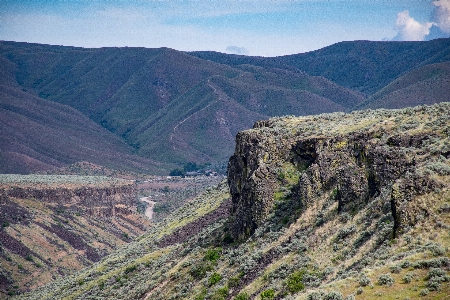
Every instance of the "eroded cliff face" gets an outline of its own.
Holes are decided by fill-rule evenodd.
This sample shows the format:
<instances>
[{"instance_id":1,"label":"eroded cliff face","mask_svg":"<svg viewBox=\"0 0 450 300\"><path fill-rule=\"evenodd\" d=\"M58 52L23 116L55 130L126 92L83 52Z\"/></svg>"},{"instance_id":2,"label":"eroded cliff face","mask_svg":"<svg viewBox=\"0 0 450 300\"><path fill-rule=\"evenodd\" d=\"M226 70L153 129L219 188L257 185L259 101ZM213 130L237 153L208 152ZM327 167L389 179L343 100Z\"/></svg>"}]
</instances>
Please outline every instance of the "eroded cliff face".
<instances>
[{"instance_id":1,"label":"eroded cliff face","mask_svg":"<svg viewBox=\"0 0 450 300\"><path fill-rule=\"evenodd\" d=\"M0 261L2 266L0 274L0 292L12 294L33 289L61 276L65 276L98 261L115 249L131 241L133 237L142 234L149 226L149 220L136 211L137 200L135 181L114 179L102 177L25 175L1 175L0 183ZM14 289L14 285L20 288Z\"/></svg>"},{"instance_id":2,"label":"eroded cliff face","mask_svg":"<svg viewBox=\"0 0 450 300\"><path fill-rule=\"evenodd\" d=\"M390 212L394 221L393 237L406 227L414 225L417 220L427 215L427 207L414 200L416 196L429 193L442 185L438 176L450 174L450 168L447 159L450 155L450 104L444 103L437 105L395 110L359 111L350 114L338 113L296 118L292 117L276 118L256 123L253 129L237 134L235 154L229 159L228 172L228 180L232 197L234 220L232 231L234 236L241 239L250 235L273 212L275 207L287 199L295 204L292 213L298 215L325 194L331 201L338 201L338 212L354 214L372 200L376 198L382 199L379 211Z\"/></svg>"}]
</instances>

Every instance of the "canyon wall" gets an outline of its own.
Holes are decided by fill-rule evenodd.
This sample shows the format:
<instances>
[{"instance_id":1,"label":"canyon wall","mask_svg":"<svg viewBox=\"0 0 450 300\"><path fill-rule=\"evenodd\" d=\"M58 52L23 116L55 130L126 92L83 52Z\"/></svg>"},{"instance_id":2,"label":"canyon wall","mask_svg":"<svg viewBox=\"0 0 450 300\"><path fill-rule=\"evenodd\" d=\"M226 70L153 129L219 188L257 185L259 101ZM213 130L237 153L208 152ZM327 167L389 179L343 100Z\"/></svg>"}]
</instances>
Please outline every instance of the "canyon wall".
<instances>
[{"instance_id":1,"label":"canyon wall","mask_svg":"<svg viewBox=\"0 0 450 300\"><path fill-rule=\"evenodd\" d=\"M379 210L391 211L394 222L394 237L406 226L414 225L417 220L427 215L427 209L414 201L414 196L427 193L440 188L439 176L450 174L450 168L447 163L450 153L450 104L445 103L437 105L416 107L398 110L356 111L350 114L338 113L306 117L286 117L257 122L251 130L244 131L238 134L235 153L229 160L228 171L228 181L232 195L234 220L233 233L236 238L246 238L273 212L275 206L287 199L295 203L300 212L304 210L320 196L329 193L332 201L338 201L338 212L354 214L363 207L372 199L379 197L384 204Z\"/></svg>"}]
</instances>

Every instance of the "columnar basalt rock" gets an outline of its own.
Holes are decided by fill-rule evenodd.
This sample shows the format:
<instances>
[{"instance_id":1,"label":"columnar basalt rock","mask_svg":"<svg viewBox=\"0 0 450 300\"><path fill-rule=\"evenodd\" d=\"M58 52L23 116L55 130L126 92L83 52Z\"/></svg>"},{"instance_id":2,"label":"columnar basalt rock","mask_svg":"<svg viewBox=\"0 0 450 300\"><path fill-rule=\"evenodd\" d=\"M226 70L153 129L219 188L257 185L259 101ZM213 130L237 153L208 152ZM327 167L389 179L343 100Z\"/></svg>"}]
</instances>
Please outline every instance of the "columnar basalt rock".
<instances>
[{"instance_id":1,"label":"columnar basalt rock","mask_svg":"<svg viewBox=\"0 0 450 300\"><path fill-rule=\"evenodd\" d=\"M414 196L430 192L439 185L426 171L426 167L430 160L445 156L448 147L443 147L442 141L448 141L449 112L444 109L450 107L448 103L427 107L420 107L397 110L360 111L349 114L339 113L297 118L291 117L277 118L257 122L253 129L238 133L236 140L236 149L228 164L228 180L233 203L234 224L233 233L236 238L244 238L250 235L267 217L275 207L278 193L282 190L290 189L290 196L304 209L325 193L331 193L338 204L338 212L354 213L365 206L370 200L381 196L383 190L390 196L383 196L391 210L395 223L394 234L404 226L415 223L414 210ZM433 127L435 121L440 124L439 130L431 132L427 127ZM291 178L285 179L286 169L290 169ZM414 126L404 126L407 122L414 123ZM447 118L446 122L442 122L443 118Z\"/></svg>"}]
</instances>

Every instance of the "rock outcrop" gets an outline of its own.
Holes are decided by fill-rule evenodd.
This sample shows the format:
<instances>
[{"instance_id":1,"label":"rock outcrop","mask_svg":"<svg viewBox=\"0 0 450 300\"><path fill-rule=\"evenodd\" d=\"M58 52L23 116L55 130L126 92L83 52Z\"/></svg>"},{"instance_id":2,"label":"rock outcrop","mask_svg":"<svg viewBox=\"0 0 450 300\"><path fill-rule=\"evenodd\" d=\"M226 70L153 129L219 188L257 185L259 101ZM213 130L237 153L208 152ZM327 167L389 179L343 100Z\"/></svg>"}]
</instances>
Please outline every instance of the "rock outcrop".
<instances>
[{"instance_id":1,"label":"rock outcrop","mask_svg":"<svg viewBox=\"0 0 450 300\"><path fill-rule=\"evenodd\" d=\"M427 213L425 208L412 201L413 196L427 193L439 187L438 176L450 172L449 167L442 161L449 157L450 106L447 102L443 104L397 110L357 111L350 114L338 113L307 117L286 117L257 122L251 130L244 131L238 134L235 154L229 159L228 172L228 180L233 203L233 212L235 219L232 230L235 237L241 239L250 235L267 217L274 209L280 199L289 199L297 203L300 210L304 210L320 196L328 192L333 201L338 201L338 211L354 214L373 198L382 197L394 220L394 235L401 231L403 227L413 225L419 217Z\"/></svg>"}]
</instances>

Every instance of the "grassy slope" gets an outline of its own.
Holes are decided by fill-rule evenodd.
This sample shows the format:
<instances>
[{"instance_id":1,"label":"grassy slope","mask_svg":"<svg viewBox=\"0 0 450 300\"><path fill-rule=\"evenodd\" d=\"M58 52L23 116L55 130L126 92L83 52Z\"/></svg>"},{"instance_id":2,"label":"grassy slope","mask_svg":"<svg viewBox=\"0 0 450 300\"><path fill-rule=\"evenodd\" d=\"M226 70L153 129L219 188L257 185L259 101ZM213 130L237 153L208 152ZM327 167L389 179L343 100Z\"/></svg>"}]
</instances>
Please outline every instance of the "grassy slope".
<instances>
[{"instance_id":1,"label":"grassy slope","mask_svg":"<svg viewBox=\"0 0 450 300\"><path fill-rule=\"evenodd\" d=\"M24 299L84 299L89 298L130 299L230 299L240 293L242 300L245 293L253 299L263 299L262 294L291 299L305 299L313 294L330 297L333 292L353 296L357 299L371 299L375 297L390 299L420 298L425 299L443 298L450 293L448 269L450 265L449 238L450 176L449 103L428 108L406 109L394 111L386 110L332 114L299 118L282 118L273 120L273 126L264 128L266 135L276 133L310 135L343 135L355 132L371 132L384 141L400 134L416 134L433 130L436 137L421 145L423 154L419 171L429 175L440 187L423 194L414 196L410 201L417 211L417 222L394 239L392 235L393 221L386 203L390 196L384 192L373 198L363 207L352 213L339 213L333 191L323 191L306 210L297 211L290 206L288 194L274 195L278 202L273 212L248 240L238 244L229 244L228 225L226 217L207 226L198 234L187 236L183 243L157 246L178 228L196 220L215 209L229 196L225 185L210 190L176 212L135 241L91 267L19 298ZM441 270L439 289L434 290L428 275L433 266ZM395 280L392 285L381 285L378 278L383 274ZM288 176L286 189L299 181L299 176ZM292 170L286 169L285 179ZM362 274L369 279L361 280Z\"/></svg>"},{"instance_id":2,"label":"grassy slope","mask_svg":"<svg viewBox=\"0 0 450 300\"><path fill-rule=\"evenodd\" d=\"M132 148L126 144L119 138L106 130L73 108L36 97L19 89L8 86L0 85L2 130L0 134L1 146L0 166L3 173L26 173L46 170L80 161L88 161L109 167L118 169L159 172L156 164L149 160L132 154Z\"/></svg>"},{"instance_id":3,"label":"grassy slope","mask_svg":"<svg viewBox=\"0 0 450 300\"><path fill-rule=\"evenodd\" d=\"M426 42L376 42L364 41L342 42L318 50L305 53L272 58L238 56L212 52L194 52L193 55L233 66L244 64L250 64L267 67L276 67L291 70L300 70L315 76L322 76L342 86L371 95L375 93L406 72L415 68L429 64L442 62L450 60L450 39L439 39Z\"/></svg>"},{"instance_id":4,"label":"grassy slope","mask_svg":"<svg viewBox=\"0 0 450 300\"><path fill-rule=\"evenodd\" d=\"M364 99L363 95L341 87L325 79L267 68L237 68L201 59L185 53L169 49L117 48L88 49L7 42L2 42L0 51L2 59L6 61L10 75L21 88L34 95L74 107L102 126L123 138L142 155L167 162L206 161L222 161L227 159L233 147L234 135L239 131L249 127L256 120L270 116L290 114L302 115L348 109ZM217 86L221 91L215 91L209 84L217 78L226 85ZM174 148L167 146L172 141L175 127L181 130L175 133L178 145ZM219 93L225 93L230 101L219 101ZM189 118L190 123L182 121ZM184 127L177 127L182 122ZM214 134L218 129L220 134Z\"/></svg>"},{"instance_id":5,"label":"grassy slope","mask_svg":"<svg viewBox=\"0 0 450 300\"><path fill-rule=\"evenodd\" d=\"M429 104L450 101L450 62L439 63L427 65L413 70L398 78L362 103L357 106L358 109L371 108L371 109L382 108L399 108L409 106L413 106L421 104Z\"/></svg>"}]
</instances>

